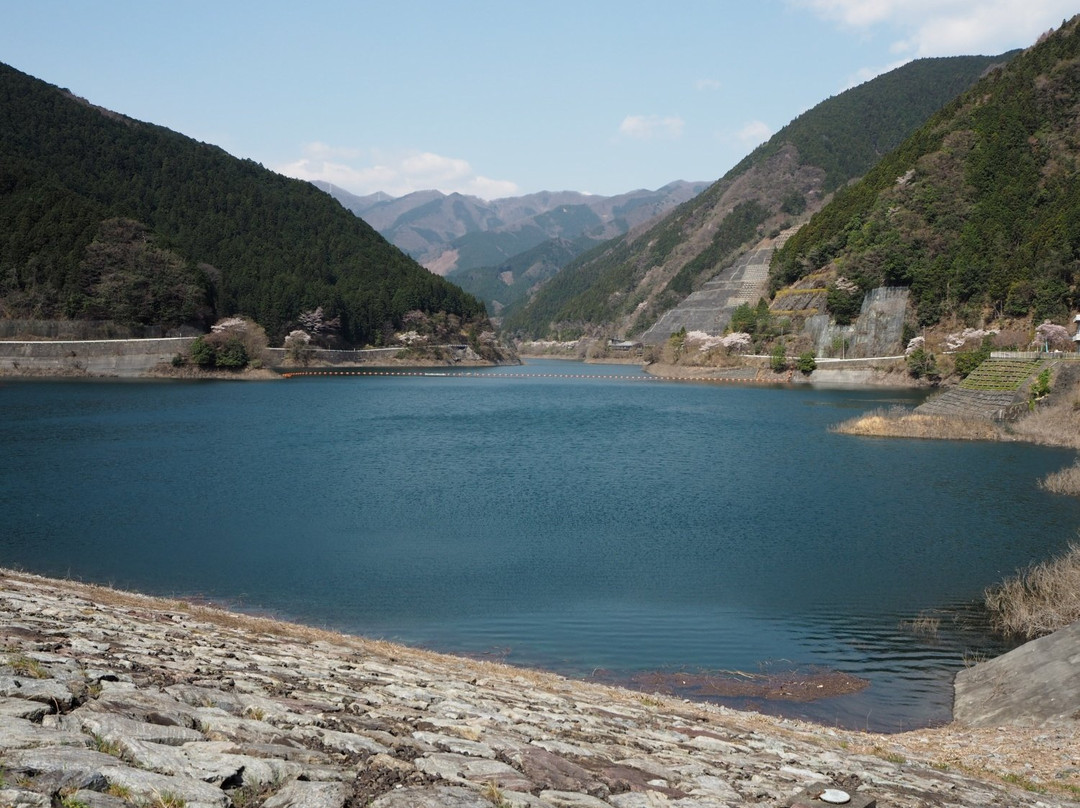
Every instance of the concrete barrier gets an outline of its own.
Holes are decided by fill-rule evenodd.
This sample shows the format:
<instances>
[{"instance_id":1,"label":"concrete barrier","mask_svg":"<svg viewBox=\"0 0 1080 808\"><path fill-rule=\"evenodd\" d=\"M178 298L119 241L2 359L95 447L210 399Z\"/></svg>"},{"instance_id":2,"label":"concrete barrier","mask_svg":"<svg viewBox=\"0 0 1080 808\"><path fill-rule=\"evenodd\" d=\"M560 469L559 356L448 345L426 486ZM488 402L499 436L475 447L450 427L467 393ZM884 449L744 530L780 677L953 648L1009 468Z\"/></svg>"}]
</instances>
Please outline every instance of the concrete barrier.
<instances>
[{"instance_id":1,"label":"concrete barrier","mask_svg":"<svg viewBox=\"0 0 1080 808\"><path fill-rule=\"evenodd\" d=\"M170 362L176 354L188 351L195 337L174 337L151 339L46 341L0 341L0 375L81 375L107 377L136 377L144 375L160 363Z\"/></svg>"}]
</instances>

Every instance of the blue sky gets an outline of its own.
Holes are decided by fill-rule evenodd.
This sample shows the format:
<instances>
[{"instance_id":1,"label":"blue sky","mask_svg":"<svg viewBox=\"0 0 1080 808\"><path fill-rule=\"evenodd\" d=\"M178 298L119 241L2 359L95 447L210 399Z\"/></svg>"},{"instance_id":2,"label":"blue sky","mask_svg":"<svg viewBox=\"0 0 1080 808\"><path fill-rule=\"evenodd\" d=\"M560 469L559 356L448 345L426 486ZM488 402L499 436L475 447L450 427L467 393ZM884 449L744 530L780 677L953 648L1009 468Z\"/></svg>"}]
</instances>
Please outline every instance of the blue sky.
<instances>
[{"instance_id":1,"label":"blue sky","mask_svg":"<svg viewBox=\"0 0 1080 808\"><path fill-rule=\"evenodd\" d=\"M549 190L575 190L609 195L677 180L716 180L758 144L808 107L912 58L977 53L992 54L1027 45L1077 11L1059 0L792 0L650 2L595 0L530 2L475 0L284 1L194 0L0 0L0 61L133 118L160 124L291 176L328 180L358 195L381 191L396 195L429 188L493 198Z\"/></svg>"}]
</instances>

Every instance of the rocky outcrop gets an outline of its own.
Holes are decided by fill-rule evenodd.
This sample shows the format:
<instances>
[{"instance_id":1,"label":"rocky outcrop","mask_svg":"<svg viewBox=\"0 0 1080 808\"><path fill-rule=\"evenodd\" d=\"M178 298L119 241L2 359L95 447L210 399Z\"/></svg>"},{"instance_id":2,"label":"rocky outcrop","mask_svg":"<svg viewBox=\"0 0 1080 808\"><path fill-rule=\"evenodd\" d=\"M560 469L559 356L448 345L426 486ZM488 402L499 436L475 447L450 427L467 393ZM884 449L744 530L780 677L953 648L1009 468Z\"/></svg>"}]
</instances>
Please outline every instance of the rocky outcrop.
<instances>
[{"instance_id":1,"label":"rocky outcrop","mask_svg":"<svg viewBox=\"0 0 1080 808\"><path fill-rule=\"evenodd\" d=\"M961 769L938 757L935 766L913 762L914 749L946 751L964 742L957 736L920 735L898 742L565 679L554 675L447 656L217 610L4 571L0 575L0 806L115 808L132 805L156 808L306 808L455 806L459 808L719 808L723 806L819 806L822 788L843 789L857 806L1071 806L1063 791L1040 794L1017 788L966 762ZM1041 736L1040 756L1075 756L1075 736Z\"/></svg>"},{"instance_id":2,"label":"rocky outcrop","mask_svg":"<svg viewBox=\"0 0 1080 808\"><path fill-rule=\"evenodd\" d=\"M970 726L985 727L1015 724L1037 726L1052 724L1074 725L1080 718L1080 621L1052 634L1031 641L999 657L960 671L956 677L954 715L957 721Z\"/></svg>"}]
</instances>

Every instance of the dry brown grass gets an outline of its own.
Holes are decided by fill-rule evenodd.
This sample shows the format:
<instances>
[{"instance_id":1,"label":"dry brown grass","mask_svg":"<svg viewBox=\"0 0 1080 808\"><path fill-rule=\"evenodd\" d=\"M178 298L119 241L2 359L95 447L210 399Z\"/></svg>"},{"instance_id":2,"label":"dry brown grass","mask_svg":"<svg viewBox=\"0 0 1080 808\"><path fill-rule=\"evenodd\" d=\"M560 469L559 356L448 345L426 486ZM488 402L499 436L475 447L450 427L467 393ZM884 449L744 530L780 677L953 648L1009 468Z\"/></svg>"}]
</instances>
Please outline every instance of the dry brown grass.
<instances>
[{"instance_id":1,"label":"dry brown grass","mask_svg":"<svg viewBox=\"0 0 1080 808\"><path fill-rule=\"evenodd\" d=\"M1008 635L1029 639L1049 634L1080 619L1080 544L1072 544L1064 554L1036 565L986 590L985 601L997 629Z\"/></svg>"},{"instance_id":2,"label":"dry brown grass","mask_svg":"<svg viewBox=\"0 0 1080 808\"><path fill-rule=\"evenodd\" d=\"M1075 496L1080 496L1080 460L1072 466L1049 474L1039 481L1039 487L1052 493Z\"/></svg>"},{"instance_id":3,"label":"dry brown grass","mask_svg":"<svg viewBox=\"0 0 1080 808\"><path fill-rule=\"evenodd\" d=\"M1070 361L1061 365L1054 379L1049 403L1011 425L1009 432L1016 439L1044 445L1062 446L1080 449L1080 363Z\"/></svg>"},{"instance_id":4,"label":"dry brown grass","mask_svg":"<svg viewBox=\"0 0 1080 808\"><path fill-rule=\"evenodd\" d=\"M897 437L931 439L970 440L1000 440L1005 436L1002 430L995 422L979 419L965 419L917 414L902 408L875 410L832 426L831 431L843 434L862 436Z\"/></svg>"}]
</instances>

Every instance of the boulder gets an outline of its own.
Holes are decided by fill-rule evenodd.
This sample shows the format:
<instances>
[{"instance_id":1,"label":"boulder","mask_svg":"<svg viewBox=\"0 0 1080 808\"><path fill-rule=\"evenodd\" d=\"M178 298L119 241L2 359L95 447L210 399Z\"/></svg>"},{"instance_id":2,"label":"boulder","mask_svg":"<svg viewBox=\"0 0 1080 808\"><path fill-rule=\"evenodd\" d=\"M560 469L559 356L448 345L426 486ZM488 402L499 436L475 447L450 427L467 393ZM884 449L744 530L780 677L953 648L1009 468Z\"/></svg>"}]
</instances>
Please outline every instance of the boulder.
<instances>
[{"instance_id":1,"label":"boulder","mask_svg":"<svg viewBox=\"0 0 1080 808\"><path fill-rule=\"evenodd\" d=\"M985 727L1005 725L1034 726L1075 722L1080 718L1080 621L1050 635L1033 640L1001 656L960 671L955 680L954 721L968 726Z\"/></svg>"}]
</instances>

